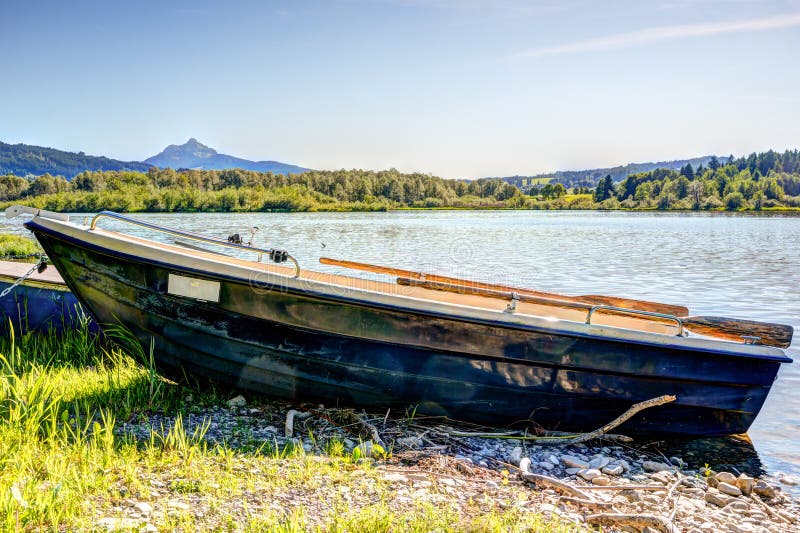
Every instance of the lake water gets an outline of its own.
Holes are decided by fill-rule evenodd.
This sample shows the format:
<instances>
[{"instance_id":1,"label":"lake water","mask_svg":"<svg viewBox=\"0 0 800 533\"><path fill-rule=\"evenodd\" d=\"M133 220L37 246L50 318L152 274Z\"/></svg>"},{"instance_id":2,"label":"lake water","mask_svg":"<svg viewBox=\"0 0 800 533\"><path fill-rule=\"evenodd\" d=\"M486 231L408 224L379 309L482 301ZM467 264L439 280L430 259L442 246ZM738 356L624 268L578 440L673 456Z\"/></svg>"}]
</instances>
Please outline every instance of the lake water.
<instances>
[{"instance_id":1,"label":"lake water","mask_svg":"<svg viewBox=\"0 0 800 533\"><path fill-rule=\"evenodd\" d=\"M740 463L747 470L760 461L769 473L785 472L800 476L800 267L800 217L670 213L476 211L407 211L386 213L218 214L143 214L136 217L182 229L224 238L238 232L248 241L251 226L260 227L253 245L288 249L304 268L344 272L318 263L320 255L499 282L568 294L605 294L687 305L693 315L715 315L791 324L798 332L789 353L796 361L783 367L767 402L749 434L757 451L718 439L690 452L696 461L714 464L742 455ZM166 240L164 236L139 230L138 234ZM101 227L122 228L116 222L105 220ZM19 230L19 222L9 229Z\"/></svg>"}]
</instances>

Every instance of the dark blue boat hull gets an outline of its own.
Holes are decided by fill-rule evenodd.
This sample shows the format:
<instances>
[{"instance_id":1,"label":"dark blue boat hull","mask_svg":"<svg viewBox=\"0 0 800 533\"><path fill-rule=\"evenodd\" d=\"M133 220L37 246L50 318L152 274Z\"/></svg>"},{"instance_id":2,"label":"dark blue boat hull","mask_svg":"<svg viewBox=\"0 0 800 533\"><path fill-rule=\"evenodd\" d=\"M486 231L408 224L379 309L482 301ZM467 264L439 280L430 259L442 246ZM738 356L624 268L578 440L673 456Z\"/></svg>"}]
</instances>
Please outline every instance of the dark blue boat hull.
<instances>
[{"instance_id":1,"label":"dark blue boat hull","mask_svg":"<svg viewBox=\"0 0 800 533\"><path fill-rule=\"evenodd\" d=\"M725 435L745 432L760 410L778 371L781 360L623 342L456 319L277 288L263 287L255 291L249 280L225 278L208 272L200 273L130 257L57 234L32 222L28 224L72 290L99 324L122 322L147 346L153 338L158 363L172 374L195 374L244 389L296 401L314 401L379 409L416 407L418 413L435 414L497 426L532 421L549 429L586 430L606 424L634 403L665 394L677 395L677 402L647 410L625 423L618 431L631 434ZM171 273L220 281L220 303L210 303L167 294L167 277Z\"/></svg>"},{"instance_id":2,"label":"dark blue boat hull","mask_svg":"<svg viewBox=\"0 0 800 533\"><path fill-rule=\"evenodd\" d=\"M34 286L29 286L23 283L15 288L5 297L0 299L0 319L5 329L12 325L16 334L23 334L29 331L61 331L66 328L74 327L85 315L78 300L72 292L53 288L48 288L39 283ZM5 290L11 283L0 281L0 291Z\"/></svg>"}]
</instances>

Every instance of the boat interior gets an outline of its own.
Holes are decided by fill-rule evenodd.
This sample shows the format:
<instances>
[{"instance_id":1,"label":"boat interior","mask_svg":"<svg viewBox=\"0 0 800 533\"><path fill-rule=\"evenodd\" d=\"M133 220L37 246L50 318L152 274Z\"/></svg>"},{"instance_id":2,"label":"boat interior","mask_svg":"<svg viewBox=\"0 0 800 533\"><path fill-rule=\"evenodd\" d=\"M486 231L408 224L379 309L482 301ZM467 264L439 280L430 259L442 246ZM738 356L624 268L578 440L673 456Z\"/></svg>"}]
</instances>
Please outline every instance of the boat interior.
<instances>
[{"instance_id":1,"label":"boat interior","mask_svg":"<svg viewBox=\"0 0 800 533\"><path fill-rule=\"evenodd\" d=\"M260 270L277 275L333 285L341 288L336 294L346 294L347 290L361 290L413 298L420 300L471 307L506 313L510 305L514 305L511 295L506 299L480 294L466 294L377 280L318 271L309 269L288 267L261 261L256 258L249 260L210 251L203 251L195 247L188 248L179 244L166 244L122 233L97 228L93 231L108 233L117 238L172 251ZM637 314L625 315L599 309L591 317L591 324L602 325L668 335L689 334L675 320L670 318ZM520 301L515 303L514 313L518 315L528 315L555 321L562 320L586 323L589 308L563 308L557 299L550 303L535 303ZM253 253L259 254L254 248Z\"/></svg>"}]
</instances>

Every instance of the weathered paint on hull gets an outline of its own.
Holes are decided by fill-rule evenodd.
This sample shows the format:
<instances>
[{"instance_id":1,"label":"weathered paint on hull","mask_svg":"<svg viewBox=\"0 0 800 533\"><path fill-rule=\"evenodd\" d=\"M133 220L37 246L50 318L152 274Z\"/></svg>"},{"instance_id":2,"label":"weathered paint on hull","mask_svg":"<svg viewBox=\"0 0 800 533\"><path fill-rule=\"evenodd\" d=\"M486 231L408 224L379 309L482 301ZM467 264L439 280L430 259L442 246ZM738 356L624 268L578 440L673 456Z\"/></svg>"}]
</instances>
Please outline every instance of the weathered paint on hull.
<instances>
[{"instance_id":1,"label":"weathered paint on hull","mask_svg":"<svg viewBox=\"0 0 800 533\"><path fill-rule=\"evenodd\" d=\"M531 419L547 427L572 430L593 429L620 414L632 403L664 394L677 394L678 402L645 411L620 428L626 433L676 433L692 435L719 435L746 432L762 405L781 363L769 359L671 349L494 326L325 299L263 287L257 290L246 280L221 279L220 303L209 303L166 294L168 273L198 275L116 256L112 250L93 250L78 242L69 242L29 224L67 283L99 323L123 322L146 345L154 338L158 363L173 372L185 371L250 390L292 400L319 401L376 408L420 406L418 411L498 426Z\"/></svg>"}]
</instances>

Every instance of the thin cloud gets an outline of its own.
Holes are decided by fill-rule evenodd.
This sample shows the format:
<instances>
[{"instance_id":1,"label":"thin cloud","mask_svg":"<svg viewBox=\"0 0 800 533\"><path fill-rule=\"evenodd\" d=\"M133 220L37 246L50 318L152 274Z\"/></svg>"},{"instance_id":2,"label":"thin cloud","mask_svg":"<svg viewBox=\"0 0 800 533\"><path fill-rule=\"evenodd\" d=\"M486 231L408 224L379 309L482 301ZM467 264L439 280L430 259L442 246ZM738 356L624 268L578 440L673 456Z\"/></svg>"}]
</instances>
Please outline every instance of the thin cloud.
<instances>
[{"instance_id":1,"label":"thin cloud","mask_svg":"<svg viewBox=\"0 0 800 533\"><path fill-rule=\"evenodd\" d=\"M789 14L760 19L739 21L680 25L650 28L597 38L578 41L552 46L546 46L535 48L515 54L514 58L531 58L617 49L656 42L691 37L702 37L730 33L784 28L800 26L800 13Z\"/></svg>"}]
</instances>

